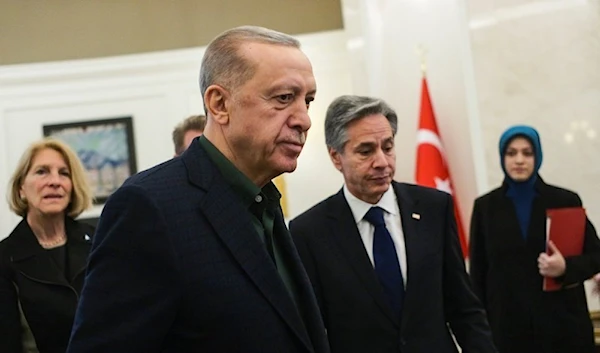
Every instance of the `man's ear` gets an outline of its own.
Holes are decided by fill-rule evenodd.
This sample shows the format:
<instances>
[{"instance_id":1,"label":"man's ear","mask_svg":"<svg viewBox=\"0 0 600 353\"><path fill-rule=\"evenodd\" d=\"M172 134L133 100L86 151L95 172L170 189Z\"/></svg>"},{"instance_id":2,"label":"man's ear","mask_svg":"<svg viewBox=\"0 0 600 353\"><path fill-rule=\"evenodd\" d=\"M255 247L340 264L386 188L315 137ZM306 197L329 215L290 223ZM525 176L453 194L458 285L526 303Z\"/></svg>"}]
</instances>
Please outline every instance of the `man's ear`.
<instances>
[{"instance_id":1,"label":"man's ear","mask_svg":"<svg viewBox=\"0 0 600 353\"><path fill-rule=\"evenodd\" d=\"M207 114L210 114L215 122L221 125L226 125L229 121L229 114L227 101L230 97L229 92L222 87L218 85L210 85L206 90L204 96L205 108Z\"/></svg>"},{"instance_id":2,"label":"man's ear","mask_svg":"<svg viewBox=\"0 0 600 353\"><path fill-rule=\"evenodd\" d=\"M330 158L332 161L334 165L337 170L342 171L341 153L330 147L328 147L328 150Z\"/></svg>"}]
</instances>

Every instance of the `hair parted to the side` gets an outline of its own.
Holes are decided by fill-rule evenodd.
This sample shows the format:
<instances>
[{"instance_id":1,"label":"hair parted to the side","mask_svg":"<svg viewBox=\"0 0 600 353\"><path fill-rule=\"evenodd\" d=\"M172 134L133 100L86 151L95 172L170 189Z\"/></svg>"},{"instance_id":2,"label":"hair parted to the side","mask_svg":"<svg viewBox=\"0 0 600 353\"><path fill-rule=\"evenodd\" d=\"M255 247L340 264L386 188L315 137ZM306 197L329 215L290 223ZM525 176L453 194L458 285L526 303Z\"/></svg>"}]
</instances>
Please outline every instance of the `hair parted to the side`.
<instances>
[{"instance_id":1,"label":"hair parted to the side","mask_svg":"<svg viewBox=\"0 0 600 353\"><path fill-rule=\"evenodd\" d=\"M343 153L344 146L348 140L347 131L348 126L352 121L360 119L370 115L381 114L386 117L391 126L394 137L397 131L397 115L393 109L384 101L380 99L364 96L348 95L344 95L335 99L329 106L326 113L325 122L325 130L326 146L340 153Z\"/></svg>"},{"instance_id":2,"label":"hair parted to the side","mask_svg":"<svg viewBox=\"0 0 600 353\"><path fill-rule=\"evenodd\" d=\"M250 62L239 55L238 50L241 44L251 42L277 45L300 48L300 42L292 36L286 34L262 27L254 26L241 26L226 31L220 34L211 41L207 47L202 60L199 79L200 89L203 98L208 87L214 84L218 84L228 90L232 90L243 84L253 76L255 72L255 68Z\"/></svg>"},{"instance_id":3,"label":"hair parted to the side","mask_svg":"<svg viewBox=\"0 0 600 353\"><path fill-rule=\"evenodd\" d=\"M186 133L193 130L198 131L204 131L206 124L206 116L202 115L192 115L187 118L178 124L174 129L172 133L172 138L176 155L180 155L184 151L187 146L184 146L184 138Z\"/></svg>"},{"instance_id":4,"label":"hair parted to the side","mask_svg":"<svg viewBox=\"0 0 600 353\"><path fill-rule=\"evenodd\" d=\"M75 218L91 206L92 200L92 193L83 167L75 152L67 145L63 141L48 137L31 144L21 157L16 168L13 173L9 183L8 203L11 211L20 216L25 217L28 211L28 202L20 198L20 190L27 174L30 170L34 159L41 150L50 149L57 151L64 159L69 169L73 186L71 200L65 212L69 216Z\"/></svg>"}]
</instances>

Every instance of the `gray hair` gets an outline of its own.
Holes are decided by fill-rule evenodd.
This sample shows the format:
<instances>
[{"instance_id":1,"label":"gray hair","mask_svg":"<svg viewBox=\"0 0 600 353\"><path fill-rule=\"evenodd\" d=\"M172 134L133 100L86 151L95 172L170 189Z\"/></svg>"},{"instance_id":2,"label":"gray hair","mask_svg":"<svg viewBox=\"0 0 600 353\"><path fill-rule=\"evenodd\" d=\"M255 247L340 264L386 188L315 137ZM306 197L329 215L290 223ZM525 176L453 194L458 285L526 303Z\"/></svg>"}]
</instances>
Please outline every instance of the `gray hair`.
<instances>
[{"instance_id":1,"label":"gray hair","mask_svg":"<svg viewBox=\"0 0 600 353\"><path fill-rule=\"evenodd\" d=\"M300 48L300 42L292 36L266 28L255 26L241 26L226 31L220 34L209 43L202 60L199 80L201 93L203 97L208 87L214 84L218 84L227 89L234 89L241 85L251 78L255 72L255 67L238 53L239 46L245 42L249 42L278 45L291 47Z\"/></svg>"},{"instance_id":2,"label":"gray hair","mask_svg":"<svg viewBox=\"0 0 600 353\"><path fill-rule=\"evenodd\" d=\"M365 117L371 115L380 114L384 115L390 124L394 136L396 135L397 129L397 115L393 109L384 101L380 99L363 96L349 95L344 95L335 99L329 106L326 113L325 124L325 132L326 146L342 154L344 146L348 140L347 131L347 127L351 122Z\"/></svg>"}]
</instances>

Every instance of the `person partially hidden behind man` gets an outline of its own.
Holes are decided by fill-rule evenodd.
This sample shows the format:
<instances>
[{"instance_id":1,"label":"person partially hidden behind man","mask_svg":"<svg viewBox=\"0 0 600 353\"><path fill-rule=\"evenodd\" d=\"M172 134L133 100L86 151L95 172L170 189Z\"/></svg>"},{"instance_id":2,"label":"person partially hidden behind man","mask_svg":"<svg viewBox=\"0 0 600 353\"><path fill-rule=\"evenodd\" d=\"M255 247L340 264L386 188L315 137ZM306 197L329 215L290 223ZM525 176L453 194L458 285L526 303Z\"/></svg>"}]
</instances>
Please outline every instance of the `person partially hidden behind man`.
<instances>
[{"instance_id":1,"label":"person partially hidden behind man","mask_svg":"<svg viewBox=\"0 0 600 353\"><path fill-rule=\"evenodd\" d=\"M343 175L345 183L340 191L291 221L290 230L313 285L325 324L333 353L411 353L422 352L433 353L458 352L452 334L465 353L496 353L484 309L471 289L458 240L451 196L437 190L393 181L396 159L394 140L398 125L396 113L382 100L358 96L342 96L333 101L327 111L325 121L325 137L332 163Z\"/></svg>"},{"instance_id":2,"label":"person partially hidden behind man","mask_svg":"<svg viewBox=\"0 0 600 353\"><path fill-rule=\"evenodd\" d=\"M220 34L207 47L201 64L200 83L207 119L204 135L196 139L182 155L132 177L109 198L100 219L89 262L89 267L68 350L69 353L237 352L252 353L328 353L329 349L324 327L310 283L284 221L279 201L280 195L270 179L295 169L311 123L308 110L317 90L311 64L300 48L297 40L285 34L258 27L238 27Z\"/></svg>"},{"instance_id":3,"label":"person partially hidden behind man","mask_svg":"<svg viewBox=\"0 0 600 353\"><path fill-rule=\"evenodd\" d=\"M180 156L191 144L194 139L195 138L203 134L206 124L206 116L202 115L192 115L180 122L174 129L172 133L172 137L175 153L174 157Z\"/></svg>"}]
</instances>

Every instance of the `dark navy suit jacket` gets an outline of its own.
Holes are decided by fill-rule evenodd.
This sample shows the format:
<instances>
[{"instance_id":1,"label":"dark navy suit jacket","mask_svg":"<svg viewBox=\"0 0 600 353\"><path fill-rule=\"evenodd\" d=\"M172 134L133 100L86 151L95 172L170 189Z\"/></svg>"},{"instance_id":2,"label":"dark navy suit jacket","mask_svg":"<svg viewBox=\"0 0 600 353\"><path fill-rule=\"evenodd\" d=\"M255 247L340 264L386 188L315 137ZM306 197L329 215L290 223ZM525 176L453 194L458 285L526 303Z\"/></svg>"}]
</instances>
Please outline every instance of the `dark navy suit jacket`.
<instances>
[{"instance_id":1,"label":"dark navy suit jacket","mask_svg":"<svg viewBox=\"0 0 600 353\"><path fill-rule=\"evenodd\" d=\"M392 186L397 197L406 248L407 272L407 283L401 318L394 316L362 241L354 217L342 190L300 215L290 223L290 229L314 287L325 321L332 353L364 353L368 352L387 353L456 353L457 349L452 337L453 333L464 353L496 353L483 307L473 292L466 272L458 239L451 196L437 190L409 184L393 182Z\"/></svg>"},{"instance_id":2,"label":"dark navy suit jacket","mask_svg":"<svg viewBox=\"0 0 600 353\"><path fill-rule=\"evenodd\" d=\"M275 227L280 227L287 236L281 240L284 255L290 259L292 276L298 290L298 303L293 301L252 224L251 216L196 140L182 156L135 175L111 196L104 208L94 240L85 283L68 351L74 353L231 352L265 353L272 352L329 352L325 331L309 280L285 226L281 212L276 216Z\"/></svg>"}]
</instances>

